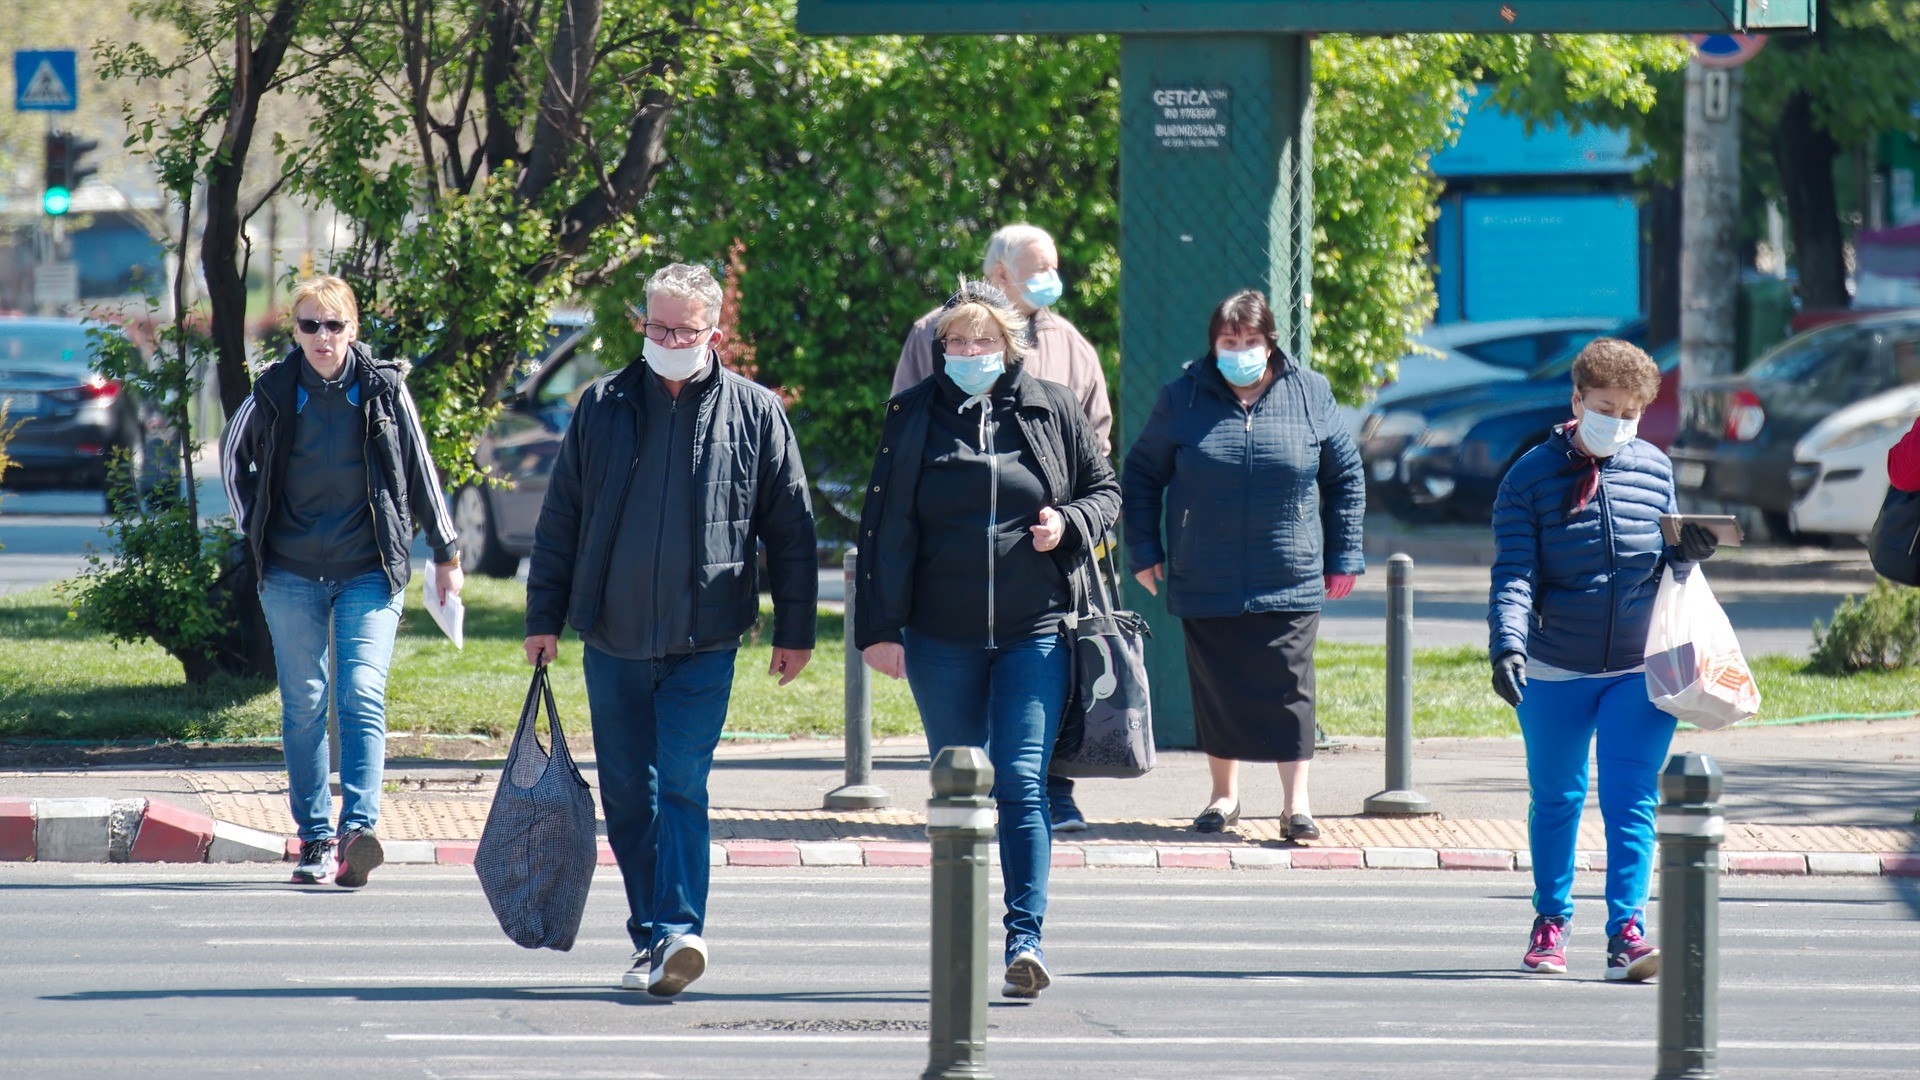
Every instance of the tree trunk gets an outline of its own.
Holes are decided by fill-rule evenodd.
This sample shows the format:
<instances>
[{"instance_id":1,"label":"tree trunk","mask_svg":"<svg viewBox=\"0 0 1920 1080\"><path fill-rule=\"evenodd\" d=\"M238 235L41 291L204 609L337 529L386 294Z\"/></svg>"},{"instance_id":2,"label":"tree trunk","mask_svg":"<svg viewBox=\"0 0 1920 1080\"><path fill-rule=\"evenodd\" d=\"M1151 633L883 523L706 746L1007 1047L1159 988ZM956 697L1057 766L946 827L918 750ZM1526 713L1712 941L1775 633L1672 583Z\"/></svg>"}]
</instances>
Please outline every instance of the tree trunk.
<instances>
[{"instance_id":1,"label":"tree trunk","mask_svg":"<svg viewBox=\"0 0 1920 1080\"><path fill-rule=\"evenodd\" d=\"M1840 149L1830 134L1816 124L1810 97L1805 91L1796 91L1788 100L1769 140L1785 196L1802 307L1805 311L1849 307L1843 246L1844 238L1838 209L1833 170Z\"/></svg>"},{"instance_id":2,"label":"tree trunk","mask_svg":"<svg viewBox=\"0 0 1920 1080\"><path fill-rule=\"evenodd\" d=\"M1680 184L1657 184L1652 188L1643 217L1647 234L1648 265L1646 274L1648 341L1655 345L1676 340L1680 332L1680 281L1682 201Z\"/></svg>"}]
</instances>

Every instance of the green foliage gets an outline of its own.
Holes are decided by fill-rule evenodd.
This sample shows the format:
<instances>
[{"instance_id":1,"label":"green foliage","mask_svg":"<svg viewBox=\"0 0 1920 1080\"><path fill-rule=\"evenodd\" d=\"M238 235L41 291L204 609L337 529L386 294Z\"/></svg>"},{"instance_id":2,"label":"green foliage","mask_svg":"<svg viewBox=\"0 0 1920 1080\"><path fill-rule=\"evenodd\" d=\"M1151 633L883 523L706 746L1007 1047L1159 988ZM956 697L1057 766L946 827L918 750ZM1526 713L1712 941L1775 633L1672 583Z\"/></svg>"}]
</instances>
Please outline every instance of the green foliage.
<instances>
[{"instance_id":1,"label":"green foliage","mask_svg":"<svg viewBox=\"0 0 1920 1080\"><path fill-rule=\"evenodd\" d=\"M1812 671L1836 675L1862 671L1911 668L1920 657L1920 590L1879 580L1864 597L1849 597L1836 609L1830 627L1815 621L1815 647L1808 666Z\"/></svg>"},{"instance_id":2,"label":"green foliage","mask_svg":"<svg viewBox=\"0 0 1920 1080\"><path fill-rule=\"evenodd\" d=\"M0 400L0 485L4 484L6 474L13 466L13 462L6 452L7 445L18 426L17 422L9 423L9 410L10 402ZM0 500L4 499L4 494L0 492ZM0 550L4 550L4 545L0 545Z\"/></svg>"}]
</instances>

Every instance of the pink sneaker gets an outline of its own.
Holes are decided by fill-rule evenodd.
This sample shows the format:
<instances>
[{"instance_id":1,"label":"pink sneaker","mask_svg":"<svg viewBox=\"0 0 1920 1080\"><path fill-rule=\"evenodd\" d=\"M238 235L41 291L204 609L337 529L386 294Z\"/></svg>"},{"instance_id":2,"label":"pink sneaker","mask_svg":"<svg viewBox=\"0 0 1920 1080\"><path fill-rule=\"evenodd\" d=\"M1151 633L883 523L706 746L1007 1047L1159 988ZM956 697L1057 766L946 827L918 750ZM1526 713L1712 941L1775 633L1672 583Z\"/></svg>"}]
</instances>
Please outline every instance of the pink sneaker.
<instances>
[{"instance_id":1,"label":"pink sneaker","mask_svg":"<svg viewBox=\"0 0 1920 1080\"><path fill-rule=\"evenodd\" d=\"M1650 980L1658 973L1659 951L1645 940L1639 915L1635 915L1619 932L1610 937L1608 948L1608 964L1605 974L1606 980L1640 982Z\"/></svg>"},{"instance_id":2,"label":"pink sneaker","mask_svg":"<svg viewBox=\"0 0 1920 1080\"><path fill-rule=\"evenodd\" d=\"M1525 972L1563 974L1567 971L1565 956L1566 917L1537 916L1534 922L1529 949L1523 960L1522 967Z\"/></svg>"}]
</instances>

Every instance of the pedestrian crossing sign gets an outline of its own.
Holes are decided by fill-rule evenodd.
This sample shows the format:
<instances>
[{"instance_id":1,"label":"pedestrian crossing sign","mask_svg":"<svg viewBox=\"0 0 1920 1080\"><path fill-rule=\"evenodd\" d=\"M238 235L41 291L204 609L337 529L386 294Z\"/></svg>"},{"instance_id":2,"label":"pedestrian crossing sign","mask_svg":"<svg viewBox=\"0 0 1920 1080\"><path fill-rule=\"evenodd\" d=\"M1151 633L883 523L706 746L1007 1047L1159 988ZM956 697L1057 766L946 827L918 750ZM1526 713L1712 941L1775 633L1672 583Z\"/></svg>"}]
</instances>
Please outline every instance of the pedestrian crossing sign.
<instances>
[{"instance_id":1,"label":"pedestrian crossing sign","mask_svg":"<svg viewBox=\"0 0 1920 1080\"><path fill-rule=\"evenodd\" d=\"M14 53L15 88L15 111L71 112L77 109L78 86L76 54L74 50L19 50Z\"/></svg>"}]
</instances>

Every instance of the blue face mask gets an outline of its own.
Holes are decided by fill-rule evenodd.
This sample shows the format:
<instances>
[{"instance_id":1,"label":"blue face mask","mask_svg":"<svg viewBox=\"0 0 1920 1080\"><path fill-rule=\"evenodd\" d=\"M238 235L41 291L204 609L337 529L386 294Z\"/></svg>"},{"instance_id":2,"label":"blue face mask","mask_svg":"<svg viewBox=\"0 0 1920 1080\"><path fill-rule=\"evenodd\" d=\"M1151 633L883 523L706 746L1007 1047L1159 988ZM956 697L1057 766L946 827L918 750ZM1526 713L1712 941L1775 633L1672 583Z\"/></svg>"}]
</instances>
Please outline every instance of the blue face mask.
<instances>
[{"instance_id":1,"label":"blue face mask","mask_svg":"<svg viewBox=\"0 0 1920 1080\"><path fill-rule=\"evenodd\" d=\"M1063 294L1063 285L1056 270L1049 270L1029 278L1023 285L1022 293L1026 302L1036 308L1046 308L1057 302Z\"/></svg>"},{"instance_id":2,"label":"blue face mask","mask_svg":"<svg viewBox=\"0 0 1920 1080\"><path fill-rule=\"evenodd\" d=\"M1224 378L1233 385L1239 387L1248 387L1257 383L1267 368L1268 352L1264 345L1244 350L1216 350L1217 366Z\"/></svg>"},{"instance_id":3,"label":"blue face mask","mask_svg":"<svg viewBox=\"0 0 1920 1080\"><path fill-rule=\"evenodd\" d=\"M983 393L992 387L1005 370L1003 351L975 356L945 355L944 371L966 395L973 396Z\"/></svg>"}]
</instances>

